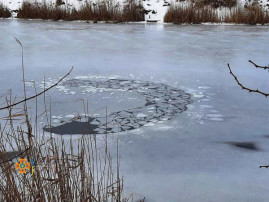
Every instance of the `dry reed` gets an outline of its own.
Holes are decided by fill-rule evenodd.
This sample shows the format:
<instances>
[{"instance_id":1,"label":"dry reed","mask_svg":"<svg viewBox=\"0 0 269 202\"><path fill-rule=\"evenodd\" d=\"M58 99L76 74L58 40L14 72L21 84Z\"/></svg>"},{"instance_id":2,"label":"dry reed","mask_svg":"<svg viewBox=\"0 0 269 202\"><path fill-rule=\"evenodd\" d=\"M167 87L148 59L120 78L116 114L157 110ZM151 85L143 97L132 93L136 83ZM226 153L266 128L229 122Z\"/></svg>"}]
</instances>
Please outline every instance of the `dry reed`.
<instances>
[{"instance_id":1,"label":"dry reed","mask_svg":"<svg viewBox=\"0 0 269 202\"><path fill-rule=\"evenodd\" d=\"M123 6L118 3L114 3L114 1L107 0L102 2L94 3L86 3L79 9L72 8L69 6L64 5L60 6L44 3L40 4L36 3L23 2L22 7L19 9L17 17L19 18L38 19L68 20L69 21L74 20L97 21L115 21L119 22L134 21L144 21L144 11L141 2L136 0L135 1L131 0L127 1Z\"/></svg>"},{"instance_id":2,"label":"dry reed","mask_svg":"<svg viewBox=\"0 0 269 202\"><path fill-rule=\"evenodd\" d=\"M172 5L168 10L164 17L164 22L171 22L175 24L181 24L186 23L193 24L197 24L205 22L219 22L219 19L216 10L208 6L196 6L193 4L185 6L173 5Z\"/></svg>"},{"instance_id":3,"label":"dry reed","mask_svg":"<svg viewBox=\"0 0 269 202\"><path fill-rule=\"evenodd\" d=\"M7 18L11 17L11 13L8 8L1 3L0 4L0 18Z\"/></svg>"},{"instance_id":4,"label":"dry reed","mask_svg":"<svg viewBox=\"0 0 269 202\"><path fill-rule=\"evenodd\" d=\"M23 75L24 91L24 97L21 101L17 101L11 94L5 97L7 107L2 107L1 114L6 112L6 116L1 117L0 128L0 196L0 201L118 201L132 201L131 197L125 198L123 194L123 179L120 175L119 166L118 141L117 142L117 159L116 163L112 163L112 156L107 145L107 133L103 139L103 145L98 146L96 135L89 135L79 138L66 140L61 137L38 132L38 119L37 110L39 93L35 90L37 96L32 96L28 100L25 89L25 80ZM31 171L21 175L15 168L15 162L21 157L33 165L33 175ZM32 123L28 111L28 104L29 100L35 101L36 107L36 115L34 118L34 126ZM23 53L23 47L19 40L16 39L21 46L22 50L22 70L24 76ZM45 106L46 111L41 114L47 114L49 110ZM44 90L44 100L46 90ZM19 107L22 103L24 105Z\"/></svg>"},{"instance_id":5,"label":"dry reed","mask_svg":"<svg viewBox=\"0 0 269 202\"><path fill-rule=\"evenodd\" d=\"M235 8L235 9L231 11L231 13L226 16L224 22L228 23L245 24L255 25L256 24L265 24L269 23L269 15L268 11L265 10L260 7L261 6L256 5L252 5L250 6L246 6L243 8Z\"/></svg>"},{"instance_id":6,"label":"dry reed","mask_svg":"<svg viewBox=\"0 0 269 202\"><path fill-rule=\"evenodd\" d=\"M243 8L239 7L235 7L224 11L225 15L220 15L217 10L211 6L192 4L183 6L181 5L172 5L168 10L164 18L164 22L179 24L187 23L190 24L197 24L209 22L214 23L223 23L248 24L252 25L259 24L265 24L269 23L269 12L257 5L250 5Z\"/></svg>"}]
</instances>

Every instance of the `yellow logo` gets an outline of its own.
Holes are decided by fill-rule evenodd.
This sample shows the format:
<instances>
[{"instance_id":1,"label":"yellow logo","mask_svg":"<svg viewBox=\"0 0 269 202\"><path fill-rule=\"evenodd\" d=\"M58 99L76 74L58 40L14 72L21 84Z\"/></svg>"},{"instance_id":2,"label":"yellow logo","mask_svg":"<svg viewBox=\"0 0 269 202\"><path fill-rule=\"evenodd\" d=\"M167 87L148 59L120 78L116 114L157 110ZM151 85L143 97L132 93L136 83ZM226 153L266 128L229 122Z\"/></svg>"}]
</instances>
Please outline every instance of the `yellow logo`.
<instances>
[{"instance_id":1,"label":"yellow logo","mask_svg":"<svg viewBox=\"0 0 269 202\"><path fill-rule=\"evenodd\" d=\"M26 164L26 159L19 159L19 163L18 161L15 165L16 170L20 169L19 170L19 173L26 173L26 169L29 170L30 170L30 164L28 161Z\"/></svg>"}]
</instances>

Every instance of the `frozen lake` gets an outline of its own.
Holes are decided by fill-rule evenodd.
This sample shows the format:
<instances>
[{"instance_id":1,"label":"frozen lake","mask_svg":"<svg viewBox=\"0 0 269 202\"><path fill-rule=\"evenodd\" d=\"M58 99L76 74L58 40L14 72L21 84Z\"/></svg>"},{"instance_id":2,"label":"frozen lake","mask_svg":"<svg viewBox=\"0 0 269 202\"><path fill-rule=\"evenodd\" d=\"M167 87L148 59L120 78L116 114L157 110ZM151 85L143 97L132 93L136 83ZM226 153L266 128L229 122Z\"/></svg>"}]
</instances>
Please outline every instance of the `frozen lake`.
<instances>
[{"instance_id":1,"label":"frozen lake","mask_svg":"<svg viewBox=\"0 0 269 202\"><path fill-rule=\"evenodd\" d=\"M3 95L13 88L13 94L22 95L20 56L20 49L13 36L19 38L24 45L26 78L38 82L38 91L45 74L48 86L56 81L74 66L70 79L77 79L81 85L66 83L50 92L52 107L52 124L57 126L78 112L82 113L83 107L79 99L87 97L89 104L89 114L104 115L104 110L97 110L107 106L109 114L142 106L148 103L141 89L145 90L149 99L156 94L149 92L146 82L151 86L168 88L170 92L180 93L180 98L188 92L191 96L191 102L187 96L179 102L187 105L187 111L181 105L176 109L166 108L171 111L159 116L160 120L151 121L152 125L145 123L140 127L120 133L120 142L121 174L125 177L126 191L134 193L137 199L145 198L149 201L268 201L269 183L269 171L258 166L269 164L269 99L257 94L251 94L241 90L229 73L227 66L228 61L233 70L238 76L240 81L250 87L269 91L269 73L263 70L258 70L248 63L249 58L261 65L268 65L269 26L230 26L208 25L181 26L154 24L93 24L70 22L0 20L0 91ZM116 89L119 82L134 83L141 82L138 86L141 93L126 90L123 83L120 91ZM149 107L135 112L135 118L147 118L153 109ZM89 81L96 81L95 86L102 84L102 89L89 88ZM30 83L26 90L29 95L34 93ZM118 82L109 87L110 84L104 83L111 79ZM112 140L111 149L116 147ZM173 110L179 110L172 115ZM162 94L161 99L167 95Z\"/></svg>"}]
</instances>

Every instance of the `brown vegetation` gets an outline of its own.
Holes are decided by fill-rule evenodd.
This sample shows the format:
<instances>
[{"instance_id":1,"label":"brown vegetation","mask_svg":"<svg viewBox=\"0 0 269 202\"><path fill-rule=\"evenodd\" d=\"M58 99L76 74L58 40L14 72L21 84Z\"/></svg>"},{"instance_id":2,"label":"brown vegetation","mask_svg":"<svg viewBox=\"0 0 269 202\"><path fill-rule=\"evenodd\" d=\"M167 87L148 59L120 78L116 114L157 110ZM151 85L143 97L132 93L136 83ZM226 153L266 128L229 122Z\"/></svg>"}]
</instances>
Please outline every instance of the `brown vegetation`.
<instances>
[{"instance_id":1,"label":"brown vegetation","mask_svg":"<svg viewBox=\"0 0 269 202\"><path fill-rule=\"evenodd\" d=\"M96 3L98 4L86 3L79 9L71 8L67 6L63 5L61 6L49 5L45 3L40 4L34 3L24 2L19 10L17 17L19 18L40 19L67 20L75 20L98 21L115 21L119 22L134 21L144 21L144 11L142 6L140 2L131 0L123 6L118 4L114 4L113 1L107 1Z\"/></svg>"},{"instance_id":2,"label":"brown vegetation","mask_svg":"<svg viewBox=\"0 0 269 202\"><path fill-rule=\"evenodd\" d=\"M193 5L185 6L176 6L172 5L168 10L164 18L164 22L171 22L177 24L189 23L198 24L204 22L219 22L219 19L216 10L215 10L210 7L206 6L198 7Z\"/></svg>"},{"instance_id":3,"label":"brown vegetation","mask_svg":"<svg viewBox=\"0 0 269 202\"><path fill-rule=\"evenodd\" d=\"M64 139L61 137L50 134L39 133L37 123L40 116L37 112L32 125L28 109L28 101L35 101L37 110L39 96L44 95L44 104L46 107L45 96L45 92L51 88L44 89L42 92L27 98L25 86L23 58L23 47L20 41L16 39L22 49L22 67L23 75L24 97L20 101L16 101L17 97L13 97L11 92L7 97L0 96L6 100L6 107L1 107L1 115L6 112L5 116L0 118L0 179L0 201L118 201L131 201L133 197L125 198L123 195L123 180L120 176L119 171L119 165L118 142L117 144L116 163L112 163L112 158L107 145L107 134L105 134L103 144L98 146L96 139L96 135L90 135L75 139ZM33 167L33 173L31 173L31 169L25 173L20 173L15 168L15 164L18 158L26 159ZM49 111L45 106L45 111L42 113L47 115ZM64 78L69 75L69 71L60 81Z\"/></svg>"},{"instance_id":4,"label":"brown vegetation","mask_svg":"<svg viewBox=\"0 0 269 202\"><path fill-rule=\"evenodd\" d=\"M0 3L0 18L7 18L11 17L11 13L8 8L4 6L4 5Z\"/></svg>"},{"instance_id":5,"label":"brown vegetation","mask_svg":"<svg viewBox=\"0 0 269 202\"><path fill-rule=\"evenodd\" d=\"M197 24L205 22L220 23L225 22L225 23L248 24L254 25L255 24L265 24L269 23L269 13L257 5L246 6L243 8L238 8L240 7L233 8L226 12L225 16L218 15L217 10L209 6L204 6L192 4L186 6L172 5L168 10L164 18L164 22L174 23L177 24L190 23Z\"/></svg>"},{"instance_id":6,"label":"brown vegetation","mask_svg":"<svg viewBox=\"0 0 269 202\"><path fill-rule=\"evenodd\" d=\"M237 8L230 13L230 14L226 16L224 22L228 23L245 24L249 24L253 25L258 24L265 24L269 23L269 13L257 5L252 5L250 6L245 6L245 8Z\"/></svg>"}]
</instances>

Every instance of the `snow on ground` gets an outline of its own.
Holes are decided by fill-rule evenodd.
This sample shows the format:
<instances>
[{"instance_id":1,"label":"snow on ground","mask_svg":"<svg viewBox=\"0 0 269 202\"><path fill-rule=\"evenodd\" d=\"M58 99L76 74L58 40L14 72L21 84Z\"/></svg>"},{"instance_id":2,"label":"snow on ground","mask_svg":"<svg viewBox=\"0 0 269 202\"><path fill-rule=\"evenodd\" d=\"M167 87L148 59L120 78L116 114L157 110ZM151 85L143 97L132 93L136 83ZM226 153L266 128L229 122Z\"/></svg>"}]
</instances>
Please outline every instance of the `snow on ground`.
<instances>
[{"instance_id":1,"label":"snow on ground","mask_svg":"<svg viewBox=\"0 0 269 202\"><path fill-rule=\"evenodd\" d=\"M150 21L163 22L164 16L171 4L181 5L185 5L188 4L188 1L170 0L143 0L143 7L146 9L145 18L146 21ZM16 17L16 12L20 7L23 1L24 0L0 0L0 2L7 6L11 11L15 11L13 13L13 17ZM84 0L63 0L64 4L63 6L75 7L77 9L87 2L93 3L100 0L90 0L92 1ZM256 2L262 6L266 8L268 8L269 7L269 3L265 0L238 0L238 5L244 5L247 3L252 4L250 3ZM45 0L46 3L53 4L55 4L56 0ZM36 0L31 2L36 2L40 3L44 2L44 0ZM226 11L226 9L222 9L221 8L220 13L221 14ZM124 1L122 0L117 0L117 2L121 3Z\"/></svg>"},{"instance_id":2,"label":"snow on ground","mask_svg":"<svg viewBox=\"0 0 269 202\"><path fill-rule=\"evenodd\" d=\"M143 5L146 11L145 20L148 21L154 21L163 22L164 17L167 11L172 4L176 5L180 5L185 6L189 4L189 1L183 1L175 0L177 1L171 0L144 0L143 3ZM251 4L252 2L256 2L260 4L261 6L265 7L269 7L269 3L265 0L255 1L257 0L238 0L238 4L239 6L243 6L247 3ZM222 8L218 9L219 14L222 15L230 9L226 8Z\"/></svg>"},{"instance_id":3,"label":"snow on ground","mask_svg":"<svg viewBox=\"0 0 269 202\"><path fill-rule=\"evenodd\" d=\"M6 6L11 10L18 10L21 6L24 1L22 0L0 0L0 2L4 4ZM85 3L85 1L75 0L62 0L65 2L65 5L75 6L73 7L78 8ZM56 0L28 0L28 2L35 2L40 3L45 2L49 4L51 4L49 3L55 4Z\"/></svg>"},{"instance_id":4,"label":"snow on ground","mask_svg":"<svg viewBox=\"0 0 269 202\"><path fill-rule=\"evenodd\" d=\"M143 5L146 11L145 18L146 21L157 21L162 22L165 14L170 6L171 5L171 1L161 0L145 0L143 3Z\"/></svg>"}]
</instances>

